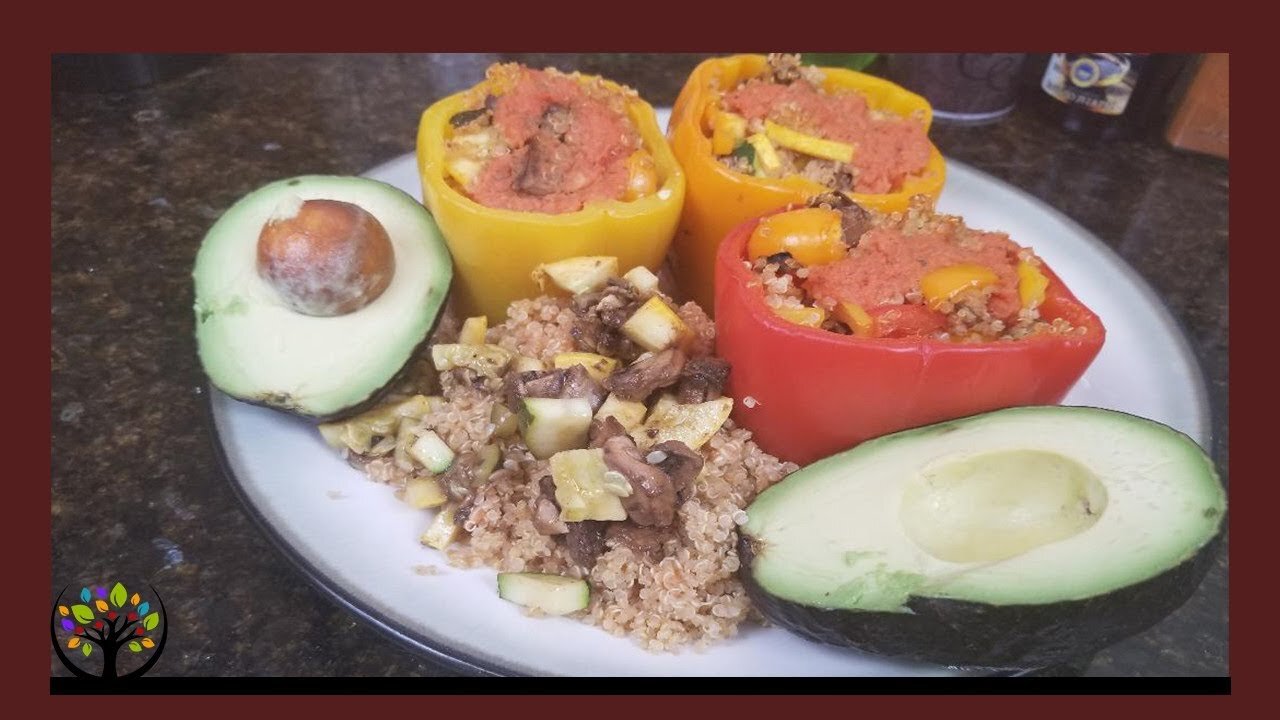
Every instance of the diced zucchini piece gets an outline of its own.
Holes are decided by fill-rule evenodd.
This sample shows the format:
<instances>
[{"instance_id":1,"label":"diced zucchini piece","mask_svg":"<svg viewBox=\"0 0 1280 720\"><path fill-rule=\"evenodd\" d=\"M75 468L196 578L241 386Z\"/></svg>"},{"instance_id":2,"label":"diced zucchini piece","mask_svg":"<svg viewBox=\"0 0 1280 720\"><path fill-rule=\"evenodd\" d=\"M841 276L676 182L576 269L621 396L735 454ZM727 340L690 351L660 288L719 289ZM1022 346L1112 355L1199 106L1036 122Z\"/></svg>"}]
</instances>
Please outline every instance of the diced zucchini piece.
<instances>
[{"instance_id":1,"label":"diced zucchini piece","mask_svg":"<svg viewBox=\"0 0 1280 720\"><path fill-rule=\"evenodd\" d=\"M434 478L428 477L413 477L408 480L405 486L403 498L405 502L418 509L434 508L444 504L448 501L448 496Z\"/></svg>"},{"instance_id":2,"label":"diced zucchini piece","mask_svg":"<svg viewBox=\"0 0 1280 720\"><path fill-rule=\"evenodd\" d=\"M655 408L643 425L631 433L640 447L646 447L669 440L679 440L695 451L708 441L721 427L730 415L734 401L726 396L718 399L696 404L673 404L664 408L660 412Z\"/></svg>"},{"instance_id":3,"label":"diced zucchini piece","mask_svg":"<svg viewBox=\"0 0 1280 720\"><path fill-rule=\"evenodd\" d=\"M495 377L502 374L514 357L513 353L497 345L488 344L480 345L460 344L439 344L432 346L431 351L434 366L437 371L446 371L461 367L470 369L482 375Z\"/></svg>"},{"instance_id":4,"label":"diced zucchini piece","mask_svg":"<svg viewBox=\"0 0 1280 720\"><path fill-rule=\"evenodd\" d=\"M482 315L468 318L465 320L460 331L458 340L459 344L470 345L484 345L486 341L485 338L488 327L487 316Z\"/></svg>"},{"instance_id":5,"label":"diced zucchini piece","mask_svg":"<svg viewBox=\"0 0 1280 720\"><path fill-rule=\"evenodd\" d=\"M657 352L678 344L690 334L687 326L662 298L654 296L644 303L622 326L622 333L648 351Z\"/></svg>"},{"instance_id":6,"label":"diced zucchini piece","mask_svg":"<svg viewBox=\"0 0 1280 720\"><path fill-rule=\"evenodd\" d=\"M793 150L811 156L846 163L851 162L855 149L853 145L825 139L797 131L777 124L769 120L765 120L765 134L775 145Z\"/></svg>"},{"instance_id":7,"label":"diced zucchini piece","mask_svg":"<svg viewBox=\"0 0 1280 720\"><path fill-rule=\"evenodd\" d=\"M533 279L543 291L548 289L548 282L574 295L599 289L605 286L608 279L618 274L618 258L609 256L582 256L540 265L533 271Z\"/></svg>"},{"instance_id":8,"label":"diced zucchini piece","mask_svg":"<svg viewBox=\"0 0 1280 720\"><path fill-rule=\"evenodd\" d=\"M589 400L585 398L523 398L520 413L520 430L526 446L536 458L545 459L563 450L586 446L588 429L592 418L592 408Z\"/></svg>"},{"instance_id":9,"label":"diced zucchini piece","mask_svg":"<svg viewBox=\"0 0 1280 720\"><path fill-rule=\"evenodd\" d=\"M642 402L622 400L614 394L610 394L595 414L595 419L601 420L612 415L628 432L643 422L648 409Z\"/></svg>"},{"instance_id":10,"label":"diced zucchini piece","mask_svg":"<svg viewBox=\"0 0 1280 720\"><path fill-rule=\"evenodd\" d=\"M456 505L451 503L446 505L438 511L431 524L419 540L424 544L439 550L443 550L455 539L458 529L455 521Z\"/></svg>"},{"instance_id":11,"label":"diced zucchini piece","mask_svg":"<svg viewBox=\"0 0 1280 720\"><path fill-rule=\"evenodd\" d=\"M498 573L497 578L498 594L501 599L551 615L564 615L585 609L589 605L590 595L589 585L585 580L562 576L540 573Z\"/></svg>"},{"instance_id":12,"label":"diced zucchini piece","mask_svg":"<svg viewBox=\"0 0 1280 720\"><path fill-rule=\"evenodd\" d=\"M444 472L453 463L454 453L444 441L433 431L427 430L410 446L408 453L428 470L434 473Z\"/></svg>"},{"instance_id":13,"label":"diced zucchini piece","mask_svg":"<svg viewBox=\"0 0 1280 720\"><path fill-rule=\"evenodd\" d=\"M541 360L529 356L519 355L512 361L510 369L516 372L525 372L536 371L541 372L546 370L545 364Z\"/></svg>"},{"instance_id":14,"label":"diced zucchini piece","mask_svg":"<svg viewBox=\"0 0 1280 720\"><path fill-rule=\"evenodd\" d=\"M499 438L508 438L515 434L519 429L519 423L517 414L513 412L507 407L499 403L495 403L491 409L490 419L494 426L493 436Z\"/></svg>"},{"instance_id":15,"label":"diced zucchini piece","mask_svg":"<svg viewBox=\"0 0 1280 720\"><path fill-rule=\"evenodd\" d=\"M482 484L488 480L491 475L497 468L501 464L502 456L500 448L495 444L490 443L483 446L477 451L480 458L480 464L472 471L477 484Z\"/></svg>"},{"instance_id":16,"label":"diced zucchini piece","mask_svg":"<svg viewBox=\"0 0 1280 720\"><path fill-rule=\"evenodd\" d=\"M550 467L555 487L555 498L561 508L560 519L566 522L575 522L585 520L625 520L627 516L618 494L607 489L605 475L609 468L605 465L602 448L567 450L555 453L550 459Z\"/></svg>"},{"instance_id":17,"label":"diced zucchini piece","mask_svg":"<svg viewBox=\"0 0 1280 720\"><path fill-rule=\"evenodd\" d=\"M619 361L613 358L597 354L584 352L570 352L556 355L553 359L553 366L558 369L570 368L576 365L582 365L591 377L598 382L602 382L617 368Z\"/></svg>"},{"instance_id":18,"label":"diced zucchini piece","mask_svg":"<svg viewBox=\"0 0 1280 720\"><path fill-rule=\"evenodd\" d=\"M636 266L622 276L623 280L630 283L637 291L643 295L650 295L658 291L659 279L657 275L644 266Z\"/></svg>"}]
</instances>

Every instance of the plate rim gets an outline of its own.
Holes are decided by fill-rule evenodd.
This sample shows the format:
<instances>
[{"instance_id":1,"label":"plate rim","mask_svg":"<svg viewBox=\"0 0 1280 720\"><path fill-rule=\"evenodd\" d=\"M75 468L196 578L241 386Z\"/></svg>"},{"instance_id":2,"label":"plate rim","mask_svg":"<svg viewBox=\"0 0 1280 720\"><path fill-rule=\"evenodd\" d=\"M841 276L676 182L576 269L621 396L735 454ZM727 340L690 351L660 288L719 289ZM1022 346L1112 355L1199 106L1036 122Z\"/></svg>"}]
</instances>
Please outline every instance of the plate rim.
<instances>
[{"instance_id":1,"label":"plate rim","mask_svg":"<svg viewBox=\"0 0 1280 720\"><path fill-rule=\"evenodd\" d=\"M259 530L322 596L361 620L401 646L441 666L468 676L501 677L528 677L530 673L522 672L517 665L481 658L457 648L447 642L426 637L420 632L388 617L359 599L305 557L270 521L253 501L233 468L218 426L215 398L222 393L206 381L203 385L203 419L219 468L240 503ZM1188 363L1197 381L1192 383L1198 421L1203 433L1204 450L1218 464L1213 423L1219 412L1211 402L1203 364L1190 342L1186 328L1148 281L1106 242L1071 217L1022 188L964 162L947 158L948 171L955 168L996 185L1028 202L1068 228L1107 257L1157 311L1161 322L1174 338L1179 354ZM360 174L368 176L413 159L414 153L409 152L377 165ZM993 676L1013 676L1035 674L1035 670L995 672Z\"/></svg>"}]
</instances>

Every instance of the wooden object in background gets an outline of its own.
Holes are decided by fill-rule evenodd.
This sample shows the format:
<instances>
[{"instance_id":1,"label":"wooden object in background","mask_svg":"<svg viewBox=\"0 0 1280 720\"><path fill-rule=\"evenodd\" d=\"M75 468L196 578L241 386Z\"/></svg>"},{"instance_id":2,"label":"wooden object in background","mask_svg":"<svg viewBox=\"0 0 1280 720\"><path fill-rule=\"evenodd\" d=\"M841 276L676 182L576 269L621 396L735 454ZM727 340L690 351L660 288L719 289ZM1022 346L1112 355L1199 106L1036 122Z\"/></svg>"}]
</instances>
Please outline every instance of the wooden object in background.
<instances>
[{"instance_id":1,"label":"wooden object in background","mask_svg":"<svg viewBox=\"0 0 1280 720\"><path fill-rule=\"evenodd\" d=\"M1228 76L1229 53L1211 53L1206 54L1166 131L1166 140L1175 147L1209 154L1226 159L1229 155L1229 107Z\"/></svg>"}]
</instances>

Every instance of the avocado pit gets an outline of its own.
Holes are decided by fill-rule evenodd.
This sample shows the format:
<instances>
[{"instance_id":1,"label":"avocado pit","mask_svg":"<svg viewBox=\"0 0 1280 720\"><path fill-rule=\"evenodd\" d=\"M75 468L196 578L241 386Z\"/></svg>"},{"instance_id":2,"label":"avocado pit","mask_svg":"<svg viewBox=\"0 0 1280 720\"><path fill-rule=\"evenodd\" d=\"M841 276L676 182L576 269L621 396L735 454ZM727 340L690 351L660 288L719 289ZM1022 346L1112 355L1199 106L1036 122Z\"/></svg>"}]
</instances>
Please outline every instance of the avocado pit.
<instances>
[{"instance_id":1,"label":"avocado pit","mask_svg":"<svg viewBox=\"0 0 1280 720\"><path fill-rule=\"evenodd\" d=\"M325 199L311 199L273 217L263 226L257 242L257 269L259 274L278 294L281 300L294 311L310 316L331 317L355 312L376 300L390 285L395 272L394 251L385 227L370 213L354 203Z\"/></svg>"}]
</instances>

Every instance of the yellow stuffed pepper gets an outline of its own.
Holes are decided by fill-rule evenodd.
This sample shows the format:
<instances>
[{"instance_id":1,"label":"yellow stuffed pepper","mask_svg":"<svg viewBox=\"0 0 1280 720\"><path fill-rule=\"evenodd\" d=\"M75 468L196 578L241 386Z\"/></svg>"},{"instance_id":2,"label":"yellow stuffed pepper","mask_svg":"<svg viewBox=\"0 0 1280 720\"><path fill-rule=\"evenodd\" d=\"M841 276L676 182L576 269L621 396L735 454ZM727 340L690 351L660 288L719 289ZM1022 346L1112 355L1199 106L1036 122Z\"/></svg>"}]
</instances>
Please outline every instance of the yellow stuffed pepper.
<instances>
[{"instance_id":1,"label":"yellow stuffed pepper","mask_svg":"<svg viewBox=\"0 0 1280 720\"><path fill-rule=\"evenodd\" d=\"M419 127L417 155L425 202L445 237L455 262L455 289L461 312L502 322L511 301L542 294L530 275L541 265L577 256L614 256L622 267L644 266L655 270L663 262L677 225L685 194L685 179L649 106L633 90L597 77L506 64L490 66L483 83L437 102L424 112Z\"/></svg>"},{"instance_id":2,"label":"yellow stuffed pepper","mask_svg":"<svg viewBox=\"0 0 1280 720\"><path fill-rule=\"evenodd\" d=\"M882 212L905 211L912 196L924 194L936 200L945 180L945 161L927 136L933 114L927 100L883 79L845 69L801 67L796 56L740 55L704 61L693 71L677 99L669 125L673 150L688 178L688 192L674 246L676 277L681 290L709 311L713 310L715 256L720 241L738 224L785 205L833 190L842 191L863 207Z\"/></svg>"}]
</instances>

